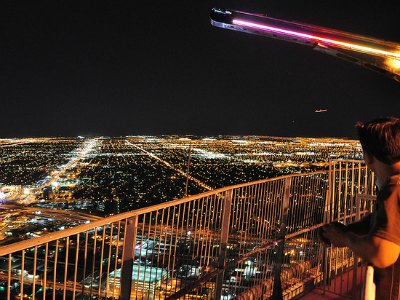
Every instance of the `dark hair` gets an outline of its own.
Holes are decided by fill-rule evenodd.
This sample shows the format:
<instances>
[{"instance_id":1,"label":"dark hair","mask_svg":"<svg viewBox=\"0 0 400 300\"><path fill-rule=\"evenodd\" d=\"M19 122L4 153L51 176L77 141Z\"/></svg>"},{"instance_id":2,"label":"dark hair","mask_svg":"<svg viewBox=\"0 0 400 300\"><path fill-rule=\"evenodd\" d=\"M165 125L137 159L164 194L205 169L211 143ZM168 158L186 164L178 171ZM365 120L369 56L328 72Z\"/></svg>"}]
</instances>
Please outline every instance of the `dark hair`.
<instances>
[{"instance_id":1,"label":"dark hair","mask_svg":"<svg viewBox=\"0 0 400 300\"><path fill-rule=\"evenodd\" d=\"M393 164L400 161L400 119L393 117L384 117L364 123L359 122L356 125L360 142L364 151L371 154L384 163L389 164Z\"/></svg>"}]
</instances>

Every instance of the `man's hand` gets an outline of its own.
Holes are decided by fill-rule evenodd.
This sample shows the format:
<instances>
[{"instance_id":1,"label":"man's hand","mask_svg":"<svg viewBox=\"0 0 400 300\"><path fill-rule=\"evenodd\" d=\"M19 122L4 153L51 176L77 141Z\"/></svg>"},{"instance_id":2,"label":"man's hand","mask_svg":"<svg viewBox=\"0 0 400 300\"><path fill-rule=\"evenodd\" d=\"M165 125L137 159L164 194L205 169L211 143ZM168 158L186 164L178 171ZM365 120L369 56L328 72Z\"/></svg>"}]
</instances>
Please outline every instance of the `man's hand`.
<instances>
[{"instance_id":1,"label":"man's hand","mask_svg":"<svg viewBox=\"0 0 400 300\"><path fill-rule=\"evenodd\" d=\"M323 242L328 244L330 243L337 247L343 247L348 246L346 242L346 238L345 234L346 230L346 226L341 223L337 222L334 222L323 226L320 231L320 236Z\"/></svg>"}]
</instances>

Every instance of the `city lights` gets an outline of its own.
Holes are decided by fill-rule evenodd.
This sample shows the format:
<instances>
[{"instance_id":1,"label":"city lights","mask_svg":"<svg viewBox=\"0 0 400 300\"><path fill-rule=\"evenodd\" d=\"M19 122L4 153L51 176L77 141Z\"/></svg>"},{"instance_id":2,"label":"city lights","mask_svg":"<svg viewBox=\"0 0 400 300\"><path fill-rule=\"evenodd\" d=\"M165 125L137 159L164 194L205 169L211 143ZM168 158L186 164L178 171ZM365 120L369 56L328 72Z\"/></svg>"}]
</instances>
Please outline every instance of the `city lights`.
<instances>
[{"instance_id":1,"label":"city lights","mask_svg":"<svg viewBox=\"0 0 400 300\"><path fill-rule=\"evenodd\" d=\"M184 197L187 183L188 194L193 195L220 187L288 174L313 171L327 168L329 159L342 158L346 159L361 158L362 153L360 145L356 141L330 138L291 138L242 136L205 137L157 136L131 136L123 138L24 139L0 140L0 188L2 192L1 196L16 212L8 218L0 234L4 239L15 230L22 230L29 222L31 234L40 235L44 228L50 231L81 224L88 219L92 220L99 216L112 215ZM31 210L22 212L17 205L31 205ZM6 214L11 207L6 205L0 212L0 216ZM191 163L189 174L187 166L190 146ZM88 214L77 214L77 210Z\"/></svg>"}]
</instances>

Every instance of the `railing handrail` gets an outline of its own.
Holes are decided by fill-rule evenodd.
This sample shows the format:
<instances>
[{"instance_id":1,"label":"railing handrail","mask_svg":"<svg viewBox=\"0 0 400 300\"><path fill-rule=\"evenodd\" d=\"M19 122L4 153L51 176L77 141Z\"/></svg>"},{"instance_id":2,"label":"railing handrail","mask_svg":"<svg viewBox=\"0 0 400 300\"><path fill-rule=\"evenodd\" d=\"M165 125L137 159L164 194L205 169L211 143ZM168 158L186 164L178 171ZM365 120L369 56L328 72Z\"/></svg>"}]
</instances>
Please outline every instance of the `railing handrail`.
<instances>
[{"instance_id":1,"label":"railing handrail","mask_svg":"<svg viewBox=\"0 0 400 300\"><path fill-rule=\"evenodd\" d=\"M343 162L346 163L358 163L365 164L363 160L359 159L361 160L355 159L332 159L328 162L333 163Z\"/></svg>"},{"instance_id":2,"label":"railing handrail","mask_svg":"<svg viewBox=\"0 0 400 300\"><path fill-rule=\"evenodd\" d=\"M70 236L84 232L116 222L161 209L166 208L196 200L202 198L223 193L229 190L231 190L259 184L281 180L288 178L310 176L330 172L327 170L321 170L312 172L291 174L244 183L224 187L198 194L179 199L173 200L163 203L111 216L85 224L59 231L46 234L42 236L29 239L0 247L0 256L8 255L8 254L38 246Z\"/></svg>"}]
</instances>

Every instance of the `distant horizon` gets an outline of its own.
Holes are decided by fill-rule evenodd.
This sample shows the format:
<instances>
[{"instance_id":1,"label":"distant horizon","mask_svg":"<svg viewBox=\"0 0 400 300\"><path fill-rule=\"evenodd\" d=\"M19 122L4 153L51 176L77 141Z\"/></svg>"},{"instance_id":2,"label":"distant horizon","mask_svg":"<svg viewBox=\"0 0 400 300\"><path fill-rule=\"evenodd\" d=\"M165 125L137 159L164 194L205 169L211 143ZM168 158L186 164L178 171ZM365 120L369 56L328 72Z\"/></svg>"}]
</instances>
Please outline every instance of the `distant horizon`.
<instances>
[{"instance_id":1,"label":"distant horizon","mask_svg":"<svg viewBox=\"0 0 400 300\"><path fill-rule=\"evenodd\" d=\"M245 137L268 138L282 139L293 138L302 138L325 139L339 139L350 140L354 141L359 139L357 137L335 136L298 136L269 135L251 134L140 134L118 135L108 135L88 134L83 135L62 135L34 136L30 136L0 137L0 140L15 139L55 138L67 138L76 139L83 138L81 139L90 138L118 138L141 137L163 137L161 136L171 137L175 136L180 137L198 137L203 139L209 137Z\"/></svg>"}]
</instances>

